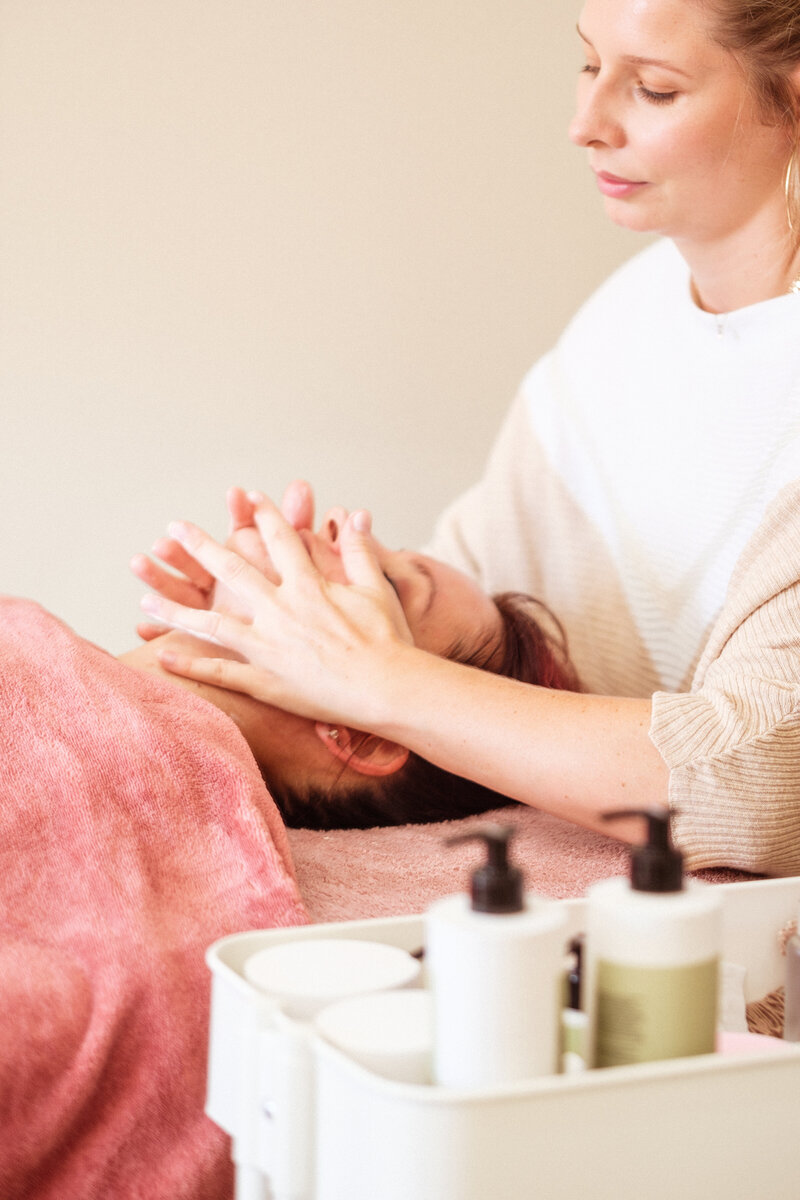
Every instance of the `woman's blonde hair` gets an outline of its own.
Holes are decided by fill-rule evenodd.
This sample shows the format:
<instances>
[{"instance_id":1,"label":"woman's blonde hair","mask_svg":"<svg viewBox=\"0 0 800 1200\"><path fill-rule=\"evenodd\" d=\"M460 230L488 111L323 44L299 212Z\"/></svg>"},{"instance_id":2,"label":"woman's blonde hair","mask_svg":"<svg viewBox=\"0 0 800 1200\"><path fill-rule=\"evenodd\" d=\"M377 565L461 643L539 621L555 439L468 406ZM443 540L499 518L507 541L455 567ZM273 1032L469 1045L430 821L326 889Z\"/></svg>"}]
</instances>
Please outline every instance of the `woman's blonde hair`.
<instances>
[{"instance_id":1,"label":"woman's blonde hair","mask_svg":"<svg viewBox=\"0 0 800 1200\"><path fill-rule=\"evenodd\" d=\"M795 245L800 245L800 97L792 73L800 64L800 0L708 0L708 6L713 14L712 26L717 43L735 55L751 84L764 121L785 126L790 134L791 156L787 162L785 184L788 221Z\"/></svg>"}]
</instances>

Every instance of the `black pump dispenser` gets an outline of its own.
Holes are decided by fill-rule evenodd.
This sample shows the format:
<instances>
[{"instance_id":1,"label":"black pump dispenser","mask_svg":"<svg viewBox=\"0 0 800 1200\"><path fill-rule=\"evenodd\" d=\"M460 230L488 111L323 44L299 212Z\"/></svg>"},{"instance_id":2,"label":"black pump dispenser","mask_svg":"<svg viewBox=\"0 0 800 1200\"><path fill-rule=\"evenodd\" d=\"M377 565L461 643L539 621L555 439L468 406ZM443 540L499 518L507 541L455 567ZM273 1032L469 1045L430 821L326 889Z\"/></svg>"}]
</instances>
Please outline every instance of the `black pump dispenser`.
<instances>
[{"instance_id":1,"label":"black pump dispenser","mask_svg":"<svg viewBox=\"0 0 800 1200\"><path fill-rule=\"evenodd\" d=\"M569 944L570 961L566 978L567 994L565 1007L579 1012L582 1008L583 962L583 951L584 939L582 935L573 938Z\"/></svg>"},{"instance_id":2,"label":"black pump dispenser","mask_svg":"<svg viewBox=\"0 0 800 1200\"><path fill-rule=\"evenodd\" d=\"M645 818L647 825L647 842L632 849L630 879L632 888L637 891L657 893L679 892L683 890L683 855L671 842L670 825L670 810L660 805L654 805L643 809L623 810L603 814L603 820L609 820L637 816Z\"/></svg>"},{"instance_id":3,"label":"black pump dispenser","mask_svg":"<svg viewBox=\"0 0 800 1200\"><path fill-rule=\"evenodd\" d=\"M514 827L495 824L488 824L472 832L448 838L447 845L476 840L482 840L487 848L487 861L472 873L470 890L472 911L496 914L506 914L524 911L523 873L508 862L508 844L515 831Z\"/></svg>"}]
</instances>

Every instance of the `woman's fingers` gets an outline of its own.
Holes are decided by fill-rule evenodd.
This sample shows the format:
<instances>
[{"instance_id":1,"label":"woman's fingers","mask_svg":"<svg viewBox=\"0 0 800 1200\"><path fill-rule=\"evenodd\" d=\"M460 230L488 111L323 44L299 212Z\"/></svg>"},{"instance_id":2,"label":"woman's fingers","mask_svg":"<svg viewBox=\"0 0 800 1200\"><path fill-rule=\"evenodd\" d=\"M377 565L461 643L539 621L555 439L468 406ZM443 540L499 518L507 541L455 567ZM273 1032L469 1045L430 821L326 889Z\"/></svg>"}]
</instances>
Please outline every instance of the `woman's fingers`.
<instances>
[{"instance_id":1,"label":"woman's fingers","mask_svg":"<svg viewBox=\"0 0 800 1200\"><path fill-rule=\"evenodd\" d=\"M258 528L254 526L240 528L230 535L226 543L226 547L233 550L248 562L273 583L279 583L279 578L264 544Z\"/></svg>"},{"instance_id":2,"label":"woman's fingers","mask_svg":"<svg viewBox=\"0 0 800 1200\"><path fill-rule=\"evenodd\" d=\"M377 544L372 541L368 516L362 513L344 523L342 555L347 583L326 579L309 555L304 540L314 538L307 530L295 531L275 505L264 496L251 494L256 525L281 581L272 585L252 565L195 526L184 522L169 527L173 537L249 609L245 619L229 611L200 611L177 604L163 596L150 594L141 601L145 612L165 625L214 642L236 653L241 661L188 655L166 645L159 656L167 669L193 679L226 687L301 715L344 720L367 729L360 721L371 718L369 679L395 661L398 646L412 641L398 598L382 572Z\"/></svg>"},{"instance_id":3,"label":"woman's fingers","mask_svg":"<svg viewBox=\"0 0 800 1200\"><path fill-rule=\"evenodd\" d=\"M262 573L234 551L223 547L200 528L188 522L177 522L169 526L171 535L216 579L223 583L238 597L253 604L272 586Z\"/></svg>"},{"instance_id":4,"label":"woman's fingers","mask_svg":"<svg viewBox=\"0 0 800 1200\"><path fill-rule=\"evenodd\" d=\"M229 528L226 547L234 550L254 566L273 583L279 582L278 578L254 520L254 504L243 488L231 487L225 496L229 514Z\"/></svg>"},{"instance_id":5,"label":"woman's fingers","mask_svg":"<svg viewBox=\"0 0 800 1200\"><path fill-rule=\"evenodd\" d=\"M153 545L152 552L160 561L165 563L175 571L183 575L200 589L208 591L213 587L214 579L193 556L188 553L180 543L171 538L158 538Z\"/></svg>"},{"instance_id":6,"label":"woman's fingers","mask_svg":"<svg viewBox=\"0 0 800 1200\"><path fill-rule=\"evenodd\" d=\"M284 492L281 504L281 511L284 517L291 526L297 530L305 529L312 530L314 520L315 502L312 487L304 480L294 480L287 487Z\"/></svg>"},{"instance_id":7,"label":"woman's fingers","mask_svg":"<svg viewBox=\"0 0 800 1200\"><path fill-rule=\"evenodd\" d=\"M159 595L148 593L140 601L141 608L150 616L169 628L178 629L237 651L246 637L248 626L233 615L212 610L203 610L178 604Z\"/></svg>"},{"instance_id":8,"label":"woman's fingers","mask_svg":"<svg viewBox=\"0 0 800 1200\"><path fill-rule=\"evenodd\" d=\"M274 503L261 493L249 493L255 504L255 521L273 565L281 579L285 579L288 574L318 576L318 573L309 555L301 535L286 519Z\"/></svg>"},{"instance_id":9,"label":"woman's fingers","mask_svg":"<svg viewBox=\"0 0 800 1200\"><path fill-rule=\"evenodd\" d=\"M229 515L229 535L234 535L237 531L253 525L253 519L254 507L246 492L241 487L230 487L226 494L226 504Z\"/></svg>"},{"instance_id":10,"label":"woman's fingers","mask_svg":"<svg viewBox=\"0 0 800 1200\"><path fill-rule=\"evenodd\" d=\"M356 510L345 522L339 536L341 559L349 582L366 587L378 587L382 590L387 581L379 563L371 536L371 515L363 510Z\"/></svg>"},{"instance_id":11,"label":"woman's fingers","mask_svg":"<svg viewBox=\"0 0 800 1200\"><path fill-rule=\"evenodd\" d=\"M254 668L250 664L233 660L190 656L169 650L158 653L159 661L164 668L175 674L203 683L243 693L263 702L269 702L270 697L265 692L263 671Z\"/></svg>"},{"instance_id":12,"label":"woman's fingers","mask_svg":"<svg viewBox=\"0 0 800 1200\"><path fill-rule=\"evenodd\" d=\"M332 544L336 543L349 515L348 510L341 506L335 506L324 513L318 532L320 537L324 538Z\"/></svg>"},{"instance_id":13,"label":"woman's fingers","mask_svg":"<svg viewBox=\"0 0 800 1200\"><path fill-rule=\"evenodd\" d=\"M142 641L150 641L161 636L165 633L165 629L163 625L140 622L136 627L136 633Z\"/></svg>"},{"instance_id":14,"label":"woman's fingers","mask_svg":"<svg viewBox=\"0 0 800 1200\"><path fill-rule=\"evenodd\" d=\"M208 608L210 593L214 580L207 572L203 572L204 577L211 581L207 584L199 585L186 577L176 575L166 569L159 563L143 554L136 554L130 561L130 569L146 586L172 600L190 607Z\"/></svg>"},{"instance_id":15,"label":"woman's fingers","mask_svg":"<svg viewBox=\"0 0 800 1200\"><path fill-rule=\"evenodd\" d=\"M339 537L341 560L349 583L379 596L382 609L393 624L397 634L408 642L413 643L413 638L398 596L382 569L371 531L371 516L366 510L357 510L347 519Z\"/></svg>"}]
</instances>

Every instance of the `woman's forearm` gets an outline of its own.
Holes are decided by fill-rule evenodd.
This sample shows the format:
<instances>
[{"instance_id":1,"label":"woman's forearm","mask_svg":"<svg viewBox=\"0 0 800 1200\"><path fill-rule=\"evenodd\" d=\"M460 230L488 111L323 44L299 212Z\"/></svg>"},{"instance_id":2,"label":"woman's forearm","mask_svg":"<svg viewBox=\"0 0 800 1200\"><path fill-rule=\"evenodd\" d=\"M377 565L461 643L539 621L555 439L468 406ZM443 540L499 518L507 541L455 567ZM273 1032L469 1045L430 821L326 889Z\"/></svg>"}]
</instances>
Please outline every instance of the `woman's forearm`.
<instances>
[{"instance_id":1,"label":"woman's forearm","mask_svg":"<svg viewBox=\"0 0 800 1200\"><path fill-rule=\"evenodd\" d=\"M604 823L601 813L668 801L668 768L648 737L651 709L650 700L605 697L550 690L521 683L445 660L409 647L397 652L370 689L373 731L402 744L445 769L465 775L515 799L602 832L630 840L640 837L639 822Z\"/></svg>"}]
</instances>

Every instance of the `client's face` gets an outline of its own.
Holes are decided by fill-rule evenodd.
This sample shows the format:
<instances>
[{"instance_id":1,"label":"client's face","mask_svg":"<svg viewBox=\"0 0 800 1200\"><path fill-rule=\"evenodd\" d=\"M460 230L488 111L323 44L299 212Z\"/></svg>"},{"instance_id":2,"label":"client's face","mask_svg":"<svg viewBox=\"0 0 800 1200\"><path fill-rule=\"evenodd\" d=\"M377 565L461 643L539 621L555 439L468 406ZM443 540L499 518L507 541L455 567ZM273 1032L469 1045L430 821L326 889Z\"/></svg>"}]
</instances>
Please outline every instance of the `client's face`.
<instances>
[{"instance_id":1,"label":"client's face","mask_svg":"<svg viewBox=\"0 0 800 1200\"><path fill-rule=\"evenodd\" d=\"M404 550L392 551L377 543L380 567L397 594L416 645L439 656L486 663L499 647L502 634L501 619L494 603L479 586L461 571L420 553ZM327 580L345 582L345 574L335 537L303 532L302 536L310 556L320 572Z\"/></svg>"},{"instance_id":2,"label":"client's face","mask_svg":"<svg viewBox=\"0 0 800 1200\"><path fill-rule=\"evenodd\" d=\"M481 588L462 572L425 555L406 550L391 551L376 541L380 567L397 594L416 645L431 653L484 666L499 647L502 635L502 624L496 606ZM320 532L301 531L300 535L315 566L326 579L333 582L347 582L338 544L337 527L326 524ZM277 583L278 578L260 540L254 544L252 528L233 534L226 544L254 560L267 577ZM214 596L214 608L241 613L241 604L218 583Z\"/></svg>"},{"instance_id":3,"label":"client's face","mask_svg":"<svg viewBox=\"0 0 800 1200\"><path fill-rule=\"evenodd\" d=\"M391 551L377 543L380 567L396 592L416 645L429 652L484 668L503 647L503 624L494 602L466 574L425 555L405 550ZM285 790L311 784L322 791L349 786L347 780L356 770L349 758L350 769L343 772L343 757L334 753L350 733L342 729L336 741L320 736L316 723L236 694L218 692L212 699L238 723L268 781ZM335 529L327 534L304 531L300 534L314 564L326 580L346 582ZM259 564L269 578L276 578L271 563L266 558ZM229 596L215 595L215 606L228 607ZM202 655L209 652L207 644L199 648ZM228 544L236 548L235 534Z\"/></svg>"},{"instance_id":4,"label":"client's face","mask_svg":"<svg viewBox=\"0 0 800 1200\"><path fill-rule=\"evenodd\" d=\"M391 551L378 544L378 558L383 572L397 594L416 644L427 652L484 667L502 647L503 629L500 615L492 600L464 573L421 554L405 550ZM353 758L341 755L342 744L355 731L339 730L336 740L323 736L314 722L256 701L244 695L170 675L171 682L197 691L237 723L268 781L284 790L309 784L323 790L348 786L348 776L355 780ZM301 533L313 563L328 581L346 582L334 526L330 533ZM177 630L165 635L181 653L220 657L237 657ZM150 642L125 657L131 665L165 675L158 661L155 643ZM214 596L214 606L234 611L240 606L220 587ZM375 754L394 762L391 744L380 743ZM275 571L266 556L259 564L267 577L275 579ZM237 549L236 533L227 544Z\"/></svg>"}]
</instances>

